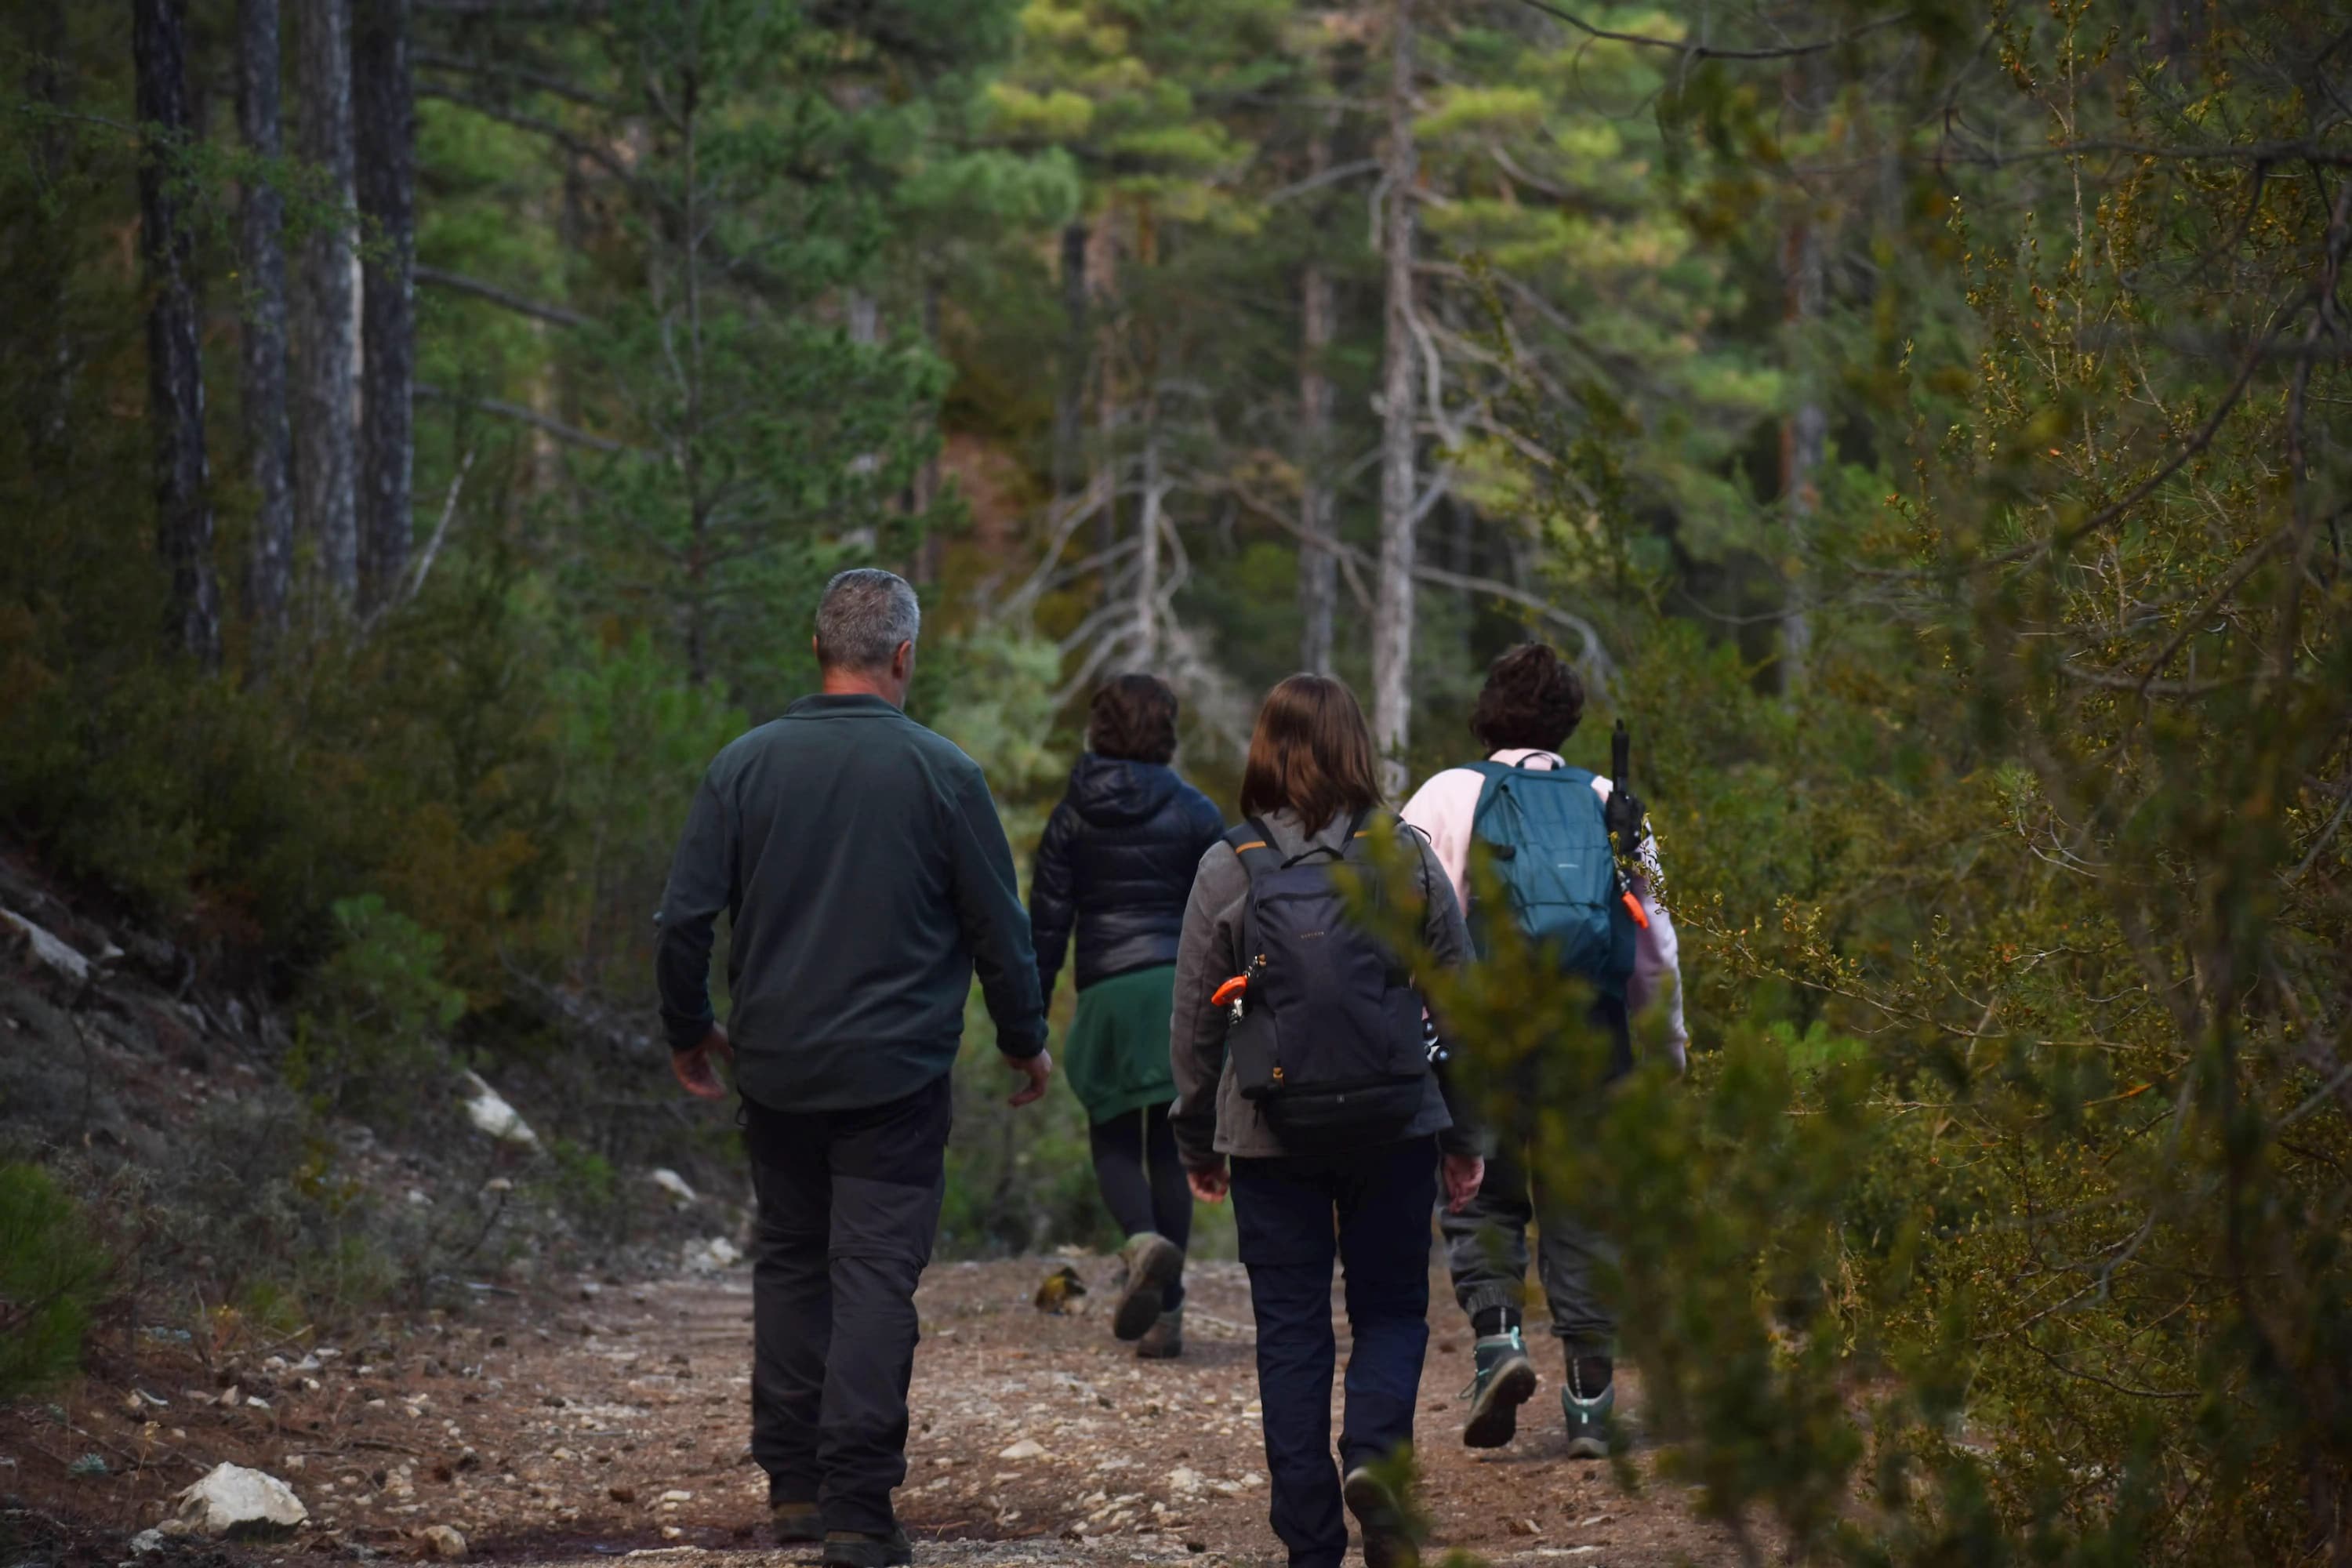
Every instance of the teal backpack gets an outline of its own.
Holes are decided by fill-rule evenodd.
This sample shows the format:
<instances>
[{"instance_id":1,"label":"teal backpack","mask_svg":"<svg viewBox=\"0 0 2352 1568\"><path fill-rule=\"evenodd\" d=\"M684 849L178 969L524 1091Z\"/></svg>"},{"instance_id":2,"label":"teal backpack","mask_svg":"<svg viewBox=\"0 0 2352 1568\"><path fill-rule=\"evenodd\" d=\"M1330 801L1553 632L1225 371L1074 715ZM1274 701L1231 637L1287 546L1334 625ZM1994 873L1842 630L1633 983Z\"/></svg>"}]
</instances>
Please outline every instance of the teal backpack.
<instances>
[{"instance_id":1,"label":"teal backpack","mask_svg":"<svg viewBox=\"0 0 2352 1568\"><path fill-rule=\"evenodd\" d=\"M1635 929L1612 850L1594 773L1572 766L1537 767L1485 762L1470 765L1486 780L1474 816L1474 836L1489 847L1518 923L1527 935L1553 952L1562 972L1586 978L1603 1000L1622 1004L1634 965Z\"/></svg>"}]
</instances>

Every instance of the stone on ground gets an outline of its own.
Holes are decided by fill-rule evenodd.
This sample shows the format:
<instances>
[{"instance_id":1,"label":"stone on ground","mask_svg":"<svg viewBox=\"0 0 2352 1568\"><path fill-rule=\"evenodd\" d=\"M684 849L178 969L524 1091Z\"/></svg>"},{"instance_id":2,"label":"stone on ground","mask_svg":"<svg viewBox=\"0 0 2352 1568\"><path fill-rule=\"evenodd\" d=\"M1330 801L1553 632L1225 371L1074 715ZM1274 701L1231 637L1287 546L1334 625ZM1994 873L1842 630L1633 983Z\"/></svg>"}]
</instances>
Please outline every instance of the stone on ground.
<instances>
[{"instance_id":1,"label":"stone on ground","mask_svg":"<svg viewBox=\"0 0 2352 1568\"><path fill-rule=\"evenodd\" d=\"M216 1538L244 1538L289 1532L308 1521L308 1510L299 1496L285 1482L265 1472L223 1462L179 1495L177 1519L188 1530Z\"/></svg>"}]
</instances>

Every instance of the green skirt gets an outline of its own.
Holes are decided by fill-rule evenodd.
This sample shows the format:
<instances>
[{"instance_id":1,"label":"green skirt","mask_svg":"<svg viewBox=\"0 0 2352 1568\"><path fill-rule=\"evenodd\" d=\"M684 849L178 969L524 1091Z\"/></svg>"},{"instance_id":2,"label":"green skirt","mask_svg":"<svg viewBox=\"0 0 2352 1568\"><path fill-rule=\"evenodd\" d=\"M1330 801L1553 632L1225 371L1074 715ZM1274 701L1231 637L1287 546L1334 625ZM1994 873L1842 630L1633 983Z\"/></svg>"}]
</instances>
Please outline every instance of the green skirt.
<instances>
[{"instance_id":1,"label":"green skirt","mask_svg":"<svg viewBox=\"0 0 2352 1568\"><path fill-rule=\"evenodd\" d=\"M1078 992L1075 1019L1063 1046L1064 1071L1091 1122L1102 1122L1148 1105L1170 1103L1176 1096L1169 1050L1175 966L1168 965L1118 974Z\"/></svg>"}]
</instances>

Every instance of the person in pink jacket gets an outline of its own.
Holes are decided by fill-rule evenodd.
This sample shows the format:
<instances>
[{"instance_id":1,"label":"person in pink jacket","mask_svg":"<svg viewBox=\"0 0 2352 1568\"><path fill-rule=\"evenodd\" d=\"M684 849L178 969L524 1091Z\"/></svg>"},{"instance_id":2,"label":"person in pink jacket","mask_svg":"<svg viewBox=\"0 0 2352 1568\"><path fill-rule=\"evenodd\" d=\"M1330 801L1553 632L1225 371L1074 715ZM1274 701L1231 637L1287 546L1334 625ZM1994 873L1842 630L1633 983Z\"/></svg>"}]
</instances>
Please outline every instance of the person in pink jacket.
<instances>
[{"instance_id":1,"label":"person in pink jacket","mask_svg":"<svg viewBox=\"0 0 2352 1568\"><path fill-rule=\"evenodd\" d=\"M1539 1381L1522 1341L1521 1314L1528 1260L1528 1229L1540 1218L1538 1269L1567 1365L1562 1399L1572 1458L1602 1458L1608 1453L1607 1421L1613 1405L1614 1317L1595 1289L1596 1267L1611 1254L1608 1242L1544 1199L1522 1131L1503 1131L1479 1195L1463 1211L1440 1215L1455 1294L1476 1332L1475 1372L1463 1440L1474 1448L1501 1447L1516 1435L1517 1407L1532 1396ZM1531 642L1507 651L1492 664L1469 724L1492 763L1539 769L1568 767L1559 752L1581 720L1585 693L1576 671L1549 646ZM1675 932L1670 914L1653 891L1659 880L1655 840L1645 833L1634 855L1643 871L1629 879L1647 921L1636 931L1633 967L1621 1008L1611 998L1596 1007L1595 1022L1614 1034L1619 1067L1631 1066L1632 1021L1656 1008L1665 1047L1679 1071L1686 1050ZM1472 900L1467 868L1489 778L1473 767L1443 770L1426 781L1402 811L1404 820L1425 835L1467 913ZM1595 776L1591 785L1605 804L1611 781Z\"/></svg>"}]
</instances>

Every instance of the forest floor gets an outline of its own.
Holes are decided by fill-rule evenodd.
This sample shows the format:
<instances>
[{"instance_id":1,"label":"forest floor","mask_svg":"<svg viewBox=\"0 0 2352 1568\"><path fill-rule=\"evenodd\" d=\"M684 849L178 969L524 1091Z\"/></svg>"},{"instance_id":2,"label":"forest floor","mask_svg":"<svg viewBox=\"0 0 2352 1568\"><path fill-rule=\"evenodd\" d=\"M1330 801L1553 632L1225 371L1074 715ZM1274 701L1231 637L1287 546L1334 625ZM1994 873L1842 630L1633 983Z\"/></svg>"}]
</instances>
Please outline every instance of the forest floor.
<instances>
[{"instance_id":1,"label":"forest floor","mask_svg":"<svg viewBox=\"0 0 2352 1568\"><path fill-rule=\"evenodd\" d=\"M764 1481L745 1453L751 1283L741 1268L653 1283L583 1282L576 1300L499 1299L462 1315L386 1321L346 1344L222 1361L164 1343L92 1378L73 1404L0 1411L0 1492L9 1500L8 1560L66 1567L121 1562L130 1534L162 1519L171 1494L224 1458L268 1469L294 1486L310 1510L310 1526L288 1542L226 1550L170 1542L141 1564L429 1556L434 1526L460 1531L476 1561L585 1564L620 1558L721 1568L793 1563L764 1541ZM1185 1359L1142 1363L1106 1331L1109 1262L1069 1259L1097 1289L1069 1316L1037 1311L1032 1295L1060 1259L935 1265L923 1288L908 1479L898 1500L922 1563L982 1565L1279 1562L1268 1528L1246 1284L1237 1264L1195 1268ZM1469 1339L1442 1288L1433 1290L1433 1344L1423 1392L1420 1447L1435 1545L1528 1568L1624 1568L1734 1560L1728 1538L1694 1517L1685 1489L1655 1478L1654 1453L1637 1444L1638 1493L1622 1491L1607 1465L1567 1460L1550 1345L1538 1348L1545 1382L1512 1448L1473 1455L1456 1438ZM1622 1405L1640 1411L1639 1383L1622 1373Z\"/></svg>"}]
</instances>

